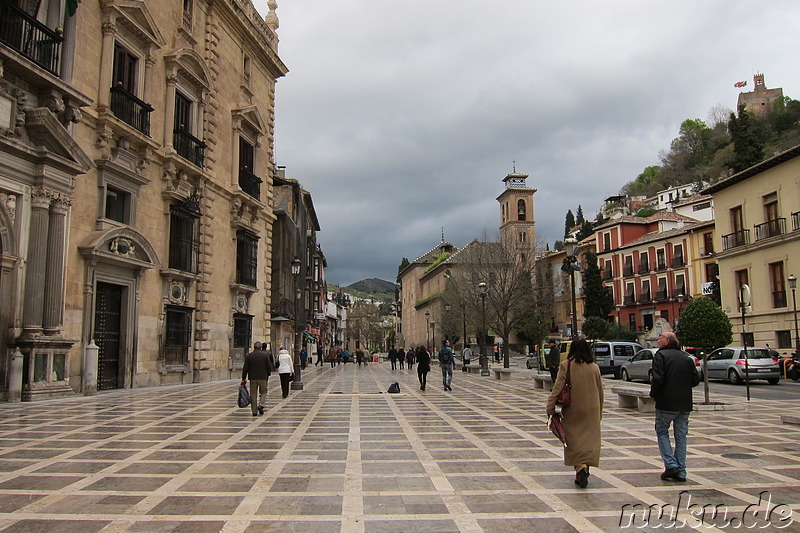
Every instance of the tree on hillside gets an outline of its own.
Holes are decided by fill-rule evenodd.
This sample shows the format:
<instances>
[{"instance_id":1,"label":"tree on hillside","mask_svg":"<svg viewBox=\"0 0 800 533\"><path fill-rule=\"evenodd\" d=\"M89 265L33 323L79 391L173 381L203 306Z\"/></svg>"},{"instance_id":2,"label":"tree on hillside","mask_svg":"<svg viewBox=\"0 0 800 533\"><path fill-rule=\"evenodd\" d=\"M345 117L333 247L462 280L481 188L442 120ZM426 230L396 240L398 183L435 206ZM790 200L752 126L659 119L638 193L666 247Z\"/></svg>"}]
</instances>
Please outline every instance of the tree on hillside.
<instances>
[{"instance_id":1,"label":"tree on hillside","mask_svg":"<svg viewBox=\"0 0 800 533\"><path fill-rule=\"evenodd\" d=\"M681 310L679 321L675 332L682 345L703 348L706 354L718 348L729 345L732 341L732 325L726 313L710 298L702 297L694 299L685 307ZM708 380L705 357L703 363L705 403L709 403Z\"/></svg>"},{"instance_id":2,"label":"tree on hillside","mask_svg":"<svg viewBox=\"0 0 800 533\"><path fill-rule=\"evenodd\" d=\"M397 283L400 283L400 273L407 268L410 264L409 260L405 257L403 257L399 266L398 265L398 270Z\"/></svg>"},{"instance_id":3,"label":"tree on hillside","mask_svg":"<svg viewBox=\"0 0 800 533\"><path fill-rule=\"evenodd\" d=\"M565 220L565 227L564 236L565 238L569 237L570 230L576 225L575 218L571 210L568 210Z\"/></svg>"},{"instance_id":4,"label":"tree on hillside","mask_svg":"<svg viewBox=\"0 0 800 533\"><path fill-rule=\"evenodd\" d=\"M586 318L593 317L598 317L606 320L611 310L614 306L613 297L608 287L604 287L601 277L596 255L589 251L586 255L586 266L583 275L583 282L585 298L585 304L584 315Z\"/></svg>"},{"instance_id":5,"label":"tree on hillside","mask_svg":"<svg viewBox=\"0 0 800 533\"><path fill-rule=\"evenodd\" d=\"M764 157L764 141L761 133L762 129L758 125L756 119L741 105L738 110L738 116L731 113L729 124L733 145L733 159L728 163L733 172L740 172L761 162Z\"/></svg>"},{"instance_id":6,"label":"tree on hillside","mask_svg":"<svg viewBox=\"0 0 800 533\"><path fill-rule=\"evenodd\" d=\"M584 215L583 212L582 207L583 206L579 205L575 219L575 224L580 225L582 225L585 221Z\"/></svg>"},{"instance_id":7,"label":"tree on hillside","mask_svg":"<svg viewBox=\"0 0 800 533\"><path fill-rule=\"evenodd\" d=\"M577 240L580 241L590 236L594 233L594 226L592 222L587 220L584 220L576 236Z\"/></svg>"}]
</instances>

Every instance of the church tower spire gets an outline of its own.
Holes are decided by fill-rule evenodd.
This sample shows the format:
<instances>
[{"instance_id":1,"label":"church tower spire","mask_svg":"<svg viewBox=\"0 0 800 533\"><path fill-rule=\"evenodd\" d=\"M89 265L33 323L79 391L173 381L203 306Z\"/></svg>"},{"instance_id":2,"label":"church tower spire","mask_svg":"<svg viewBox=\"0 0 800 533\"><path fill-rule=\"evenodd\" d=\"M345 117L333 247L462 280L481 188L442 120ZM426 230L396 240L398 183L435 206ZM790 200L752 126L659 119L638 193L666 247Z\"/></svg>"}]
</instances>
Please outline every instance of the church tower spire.
<instances>
[{"instance_id":1,"label":"church tower spire","mask_svg":"<svg viewBox=\"0 0 800 533\"><path fill-rule=\"evenodd\" d=\"M535 248L534 194L537 190L528 186L526 182L528 174L518 173L514 168L514 172L510 173L503 180L506 189L496 198L500 205L500 240L507 245L517 249L522 259L533 259L532 255Z\"/></svg>"}]
</instances>

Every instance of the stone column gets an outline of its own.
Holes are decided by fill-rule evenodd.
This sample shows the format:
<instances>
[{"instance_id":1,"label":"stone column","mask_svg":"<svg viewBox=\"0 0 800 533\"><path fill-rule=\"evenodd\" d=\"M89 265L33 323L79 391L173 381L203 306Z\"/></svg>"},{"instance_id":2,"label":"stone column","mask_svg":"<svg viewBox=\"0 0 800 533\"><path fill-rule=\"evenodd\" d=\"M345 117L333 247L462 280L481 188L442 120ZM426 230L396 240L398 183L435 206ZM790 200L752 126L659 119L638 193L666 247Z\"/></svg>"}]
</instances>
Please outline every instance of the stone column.
<instances>
[{"instance_id":1,"label":"stone column","mask_svg":"<svg viewBox=\"0 0 800 533\"><path fill-rule=\"evenodd\" d=\"M45 335L58 335L61 331L64 300L64 283L66 227L66 216L71 202L69 198L62 196L51 202L47 250L46 281L44 295L44 312L43 323Z\"/></svg>"},{"instance_id":2,"label":"stone column","mask_svg":"<svg viewBox=\"0 0 800 533\"><path fill-rule=\"evenodd\" d=\"M42 188L37 188L31 192L32 208L26 270L25 293L23 316L23 335L35 335L42 333L44 296L46 277L47 249L48 239L50 194Z\"/></svg>"},{"instance_id":3,"label":"stone column","mask_svg":"<svg viewBox=\"0 0 800 533\"><path fill-rule=\"evenodd\" d=\"M163 141L165 150L168 152L173 149L173 143L175 123L174 112L175 114L175 102L177 81L177 74L173 67L172 72L168 71L166 80L167 84L166 100L164 103L164 137Z\"/></svg>"},{"instance_id":4,"label":"stone column","mask_svg":"<svg viewBox=\"0 0 800 533\"><path fill-rule=\"evenodd\" d=\"M110 90L112 85L114 60L114 48L115 38L117 31L114 15L107 15L104 20L102 26L102 35L101 57L97 105L98 109L103 110L109 108L110 94Z\"/></svg>"}]
</instances>

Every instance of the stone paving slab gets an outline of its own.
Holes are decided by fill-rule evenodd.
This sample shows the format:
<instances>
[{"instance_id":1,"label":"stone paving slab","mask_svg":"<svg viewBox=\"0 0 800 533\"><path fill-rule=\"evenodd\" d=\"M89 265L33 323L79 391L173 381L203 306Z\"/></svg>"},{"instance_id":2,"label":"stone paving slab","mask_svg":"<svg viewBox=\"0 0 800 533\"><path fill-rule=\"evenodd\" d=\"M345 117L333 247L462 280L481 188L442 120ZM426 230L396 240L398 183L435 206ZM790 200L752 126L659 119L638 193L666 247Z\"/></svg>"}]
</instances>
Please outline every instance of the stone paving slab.
<instances>
[{"instance_id":1,"label":"stone paving slab","mask_svg":"<svg viewBox=\"0 0 800 533\"><path fill-rule=\"evenodd\" d=\"M561 532L760 529L766 531L800 531L800 426L780 423L785 403L717 396L713 399L735 405L738 410L696 412L691 417L688 464L688 483L663 482L651 415L617 407L609 388L616 382L606 379L601 468L593 469L588 490L573 485L573 471L564 466L560 446L546 428L544 410L547 391L533 388L532 371L516 369L509 382L467 373L455 373L452 393L441 389L437 367L429 376L427 391L419 390L415 371L395 370L384 364L313 367L303 374L306 389L283 399L273 378L264 417L236 407L237 381L101 393L96 396L23 404L0 404L0 532L286 532L319 533L464 532ZM400 394L384 393L393 381L400 382ZM669 522L669 511L678 507L677 521ZM734 527L748 509L748 520ZM771 524L763 518L772 510Z\"/></svg>"}]
</instances>

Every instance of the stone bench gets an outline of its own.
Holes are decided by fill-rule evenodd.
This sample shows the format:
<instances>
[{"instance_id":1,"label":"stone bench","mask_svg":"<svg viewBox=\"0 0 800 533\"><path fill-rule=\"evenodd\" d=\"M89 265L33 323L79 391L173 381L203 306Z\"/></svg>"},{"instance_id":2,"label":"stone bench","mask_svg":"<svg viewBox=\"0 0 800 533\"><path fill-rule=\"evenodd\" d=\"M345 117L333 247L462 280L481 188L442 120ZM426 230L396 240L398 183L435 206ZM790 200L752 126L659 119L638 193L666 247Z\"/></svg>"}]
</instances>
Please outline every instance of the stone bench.
<instances>
[{"instance_id":1,"label":"stone bench","mask_svg":"<svg viewBox=\"0 0 800 533\"><path fill-rule=\"evenodd\" d=\"M496 379L503 380L511 380L512 374L512 370L505 368L492 368L491 370L493 371Z\"/></svg>"},{"instance_id":2,"label":"stone bench","mask_svg":"<svg viewBox=\"0 0 800 533\"><path fill-rule=\"evenodd\" d=\"M782 423L787 424L800 425L800 416L796 415L781 415L781 421Z\"/></svg>"},{"instance_id":3,"label":"stone bench","mask_svg":"<svg viewBox=\"0 0 800 533\"><path fill-rule=\"evenodd\" d=\"M469 373L480 373L481 368L481 364L468 364L467 367Z\"/></svg>"},{"instance_id":4,"label":"stone bench","mask_svg":"<svg viewBox=\"0 0 800 533\"><path fill-rule=\"evenodd\" d=\"M621 408L638 408L639 412L646 413L655 412L655 400L649 397L649 388L636 387L630 386L615 386L611 388L612 393L618 394L618 406Z\"/></svg>"},{"instance_id":5,"label":"stone bench","mask_svg":"<svg viewBox=\"0 0 800 533\"><path fill-rule=\"evenodd\" d=\"M533 378L534 388L537 389L543 389L552 390L554 383L550 375L540 374L534 374L532 380Z\"/></svg>"}]
</instances>

